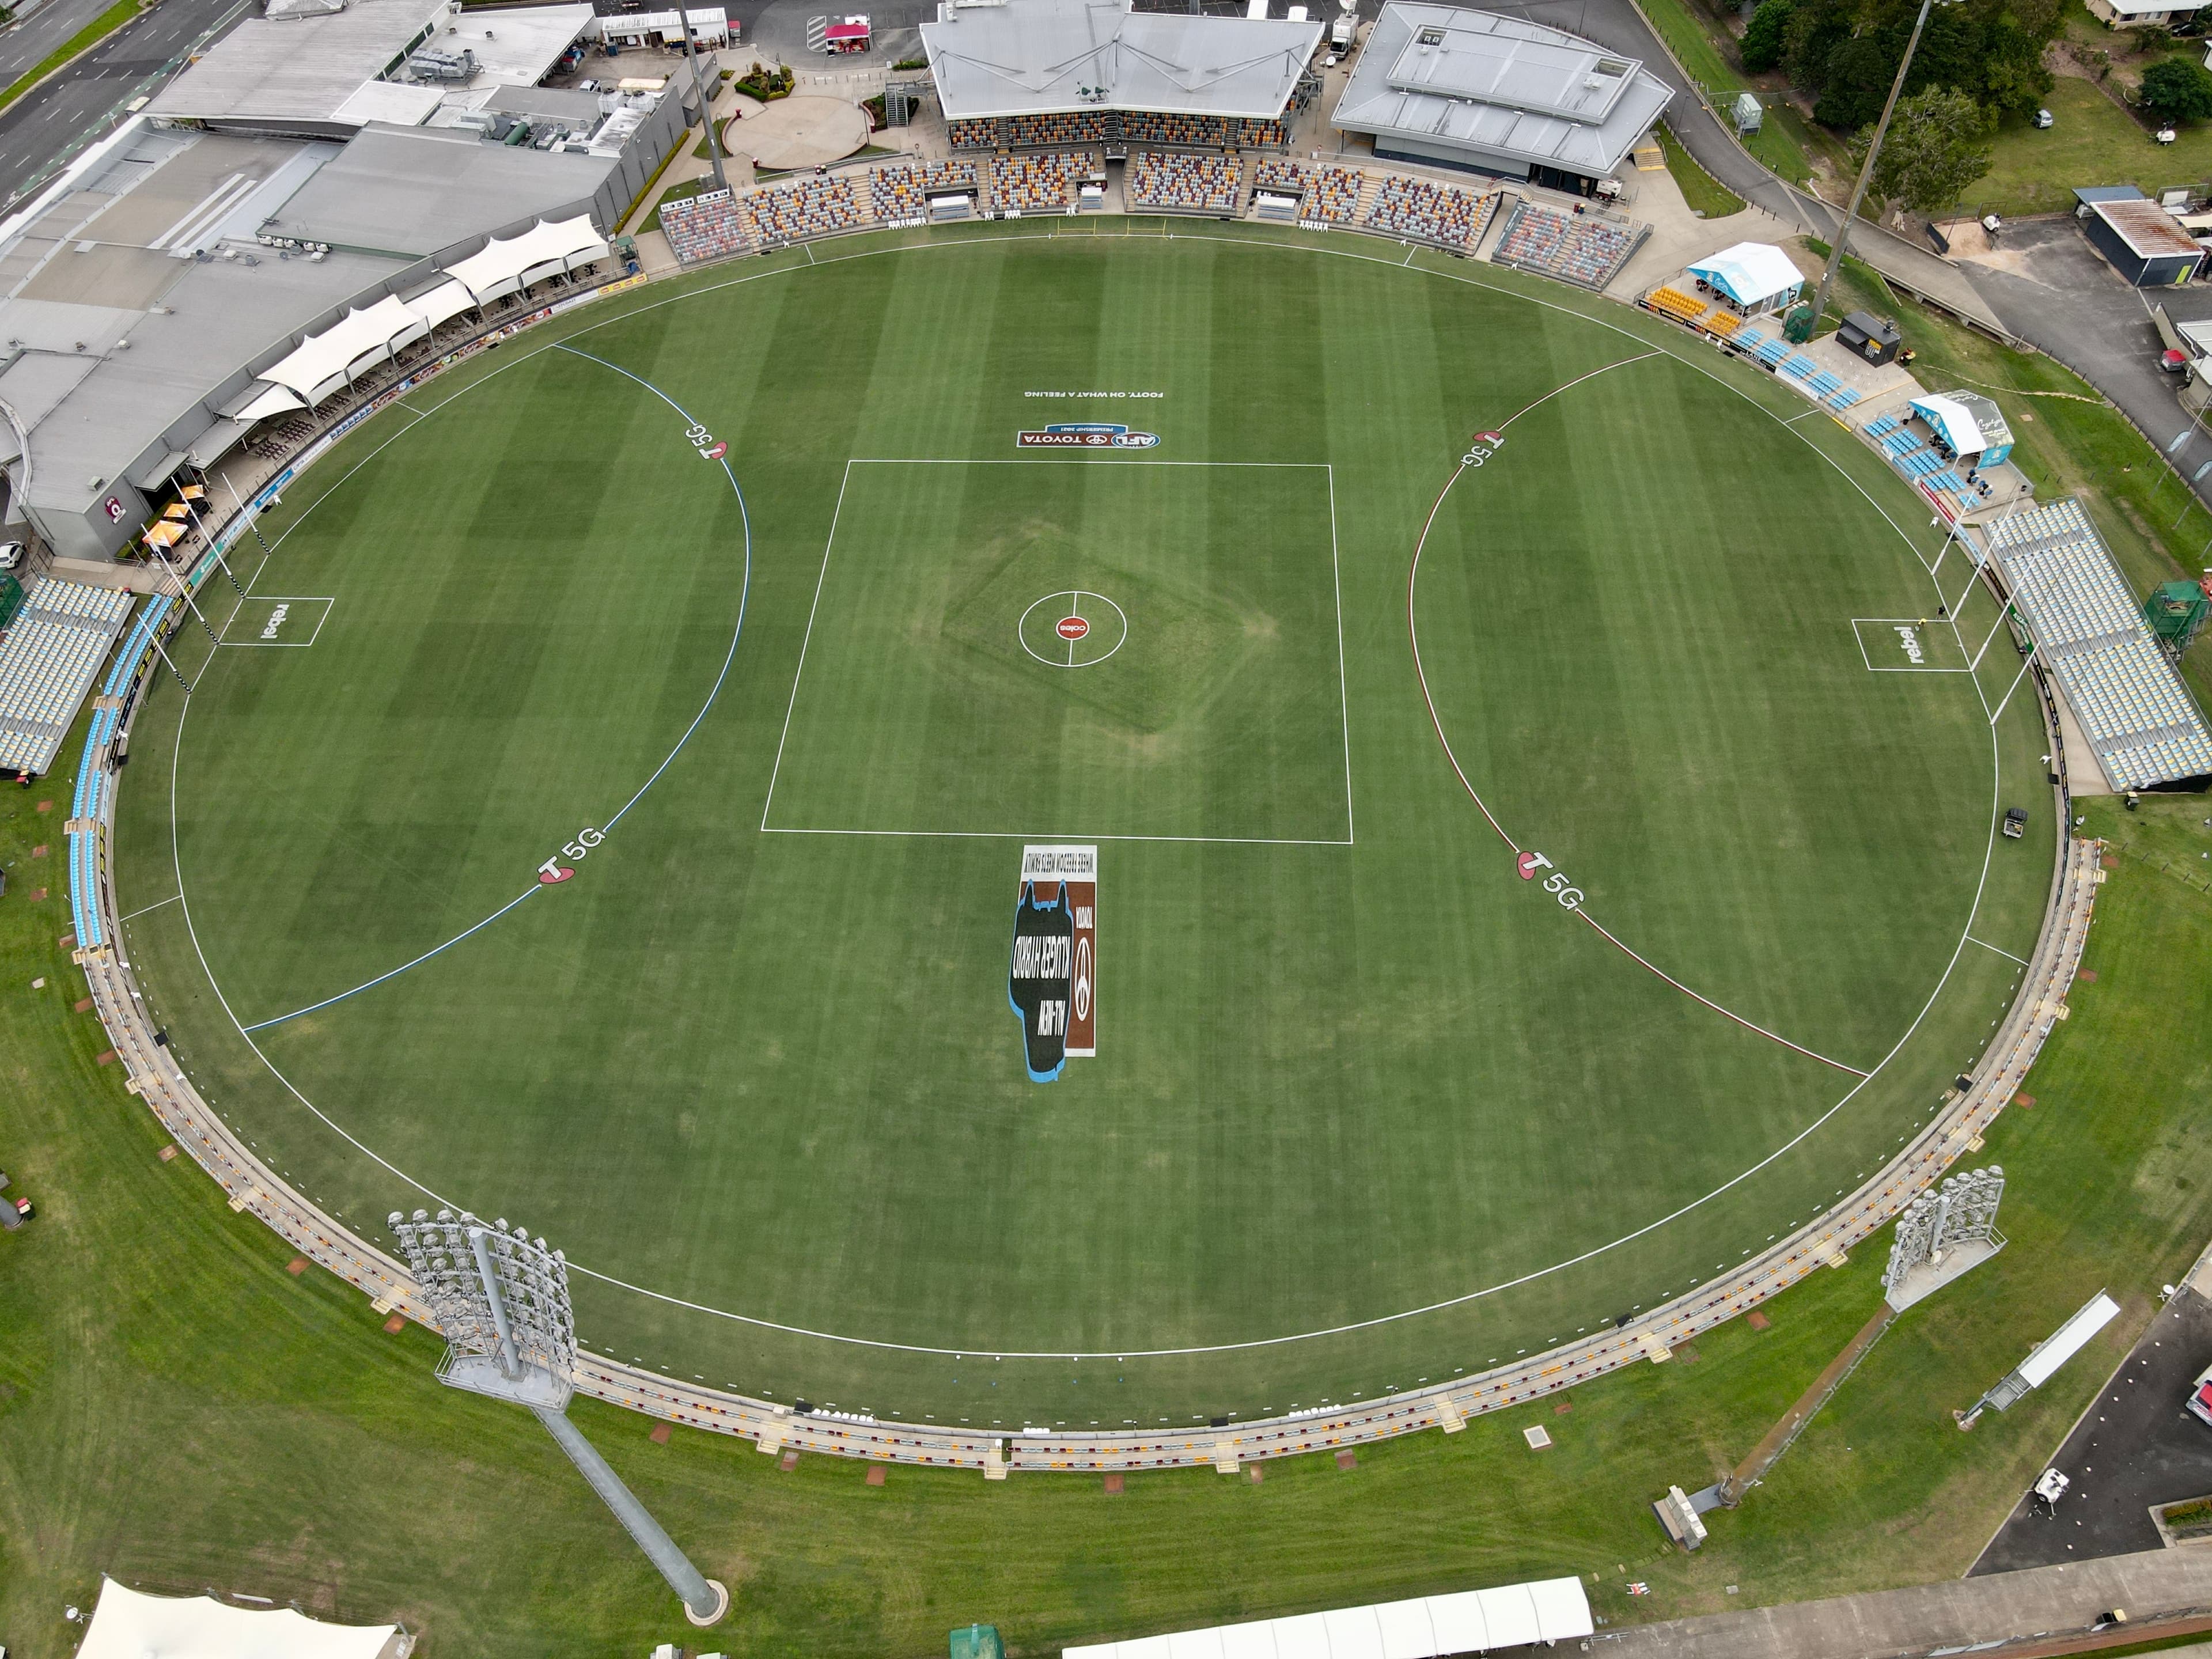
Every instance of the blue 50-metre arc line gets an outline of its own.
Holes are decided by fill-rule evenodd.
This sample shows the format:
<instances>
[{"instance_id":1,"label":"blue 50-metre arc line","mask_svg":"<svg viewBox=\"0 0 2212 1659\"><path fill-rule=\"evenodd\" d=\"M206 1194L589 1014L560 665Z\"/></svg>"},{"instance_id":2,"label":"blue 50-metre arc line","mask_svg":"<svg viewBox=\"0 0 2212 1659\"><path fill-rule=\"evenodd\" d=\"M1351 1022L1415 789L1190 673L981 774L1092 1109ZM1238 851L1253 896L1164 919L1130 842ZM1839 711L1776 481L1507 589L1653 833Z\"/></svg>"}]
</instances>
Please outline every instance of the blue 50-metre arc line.
<instances>
[{"instance_id":1,"label":"blue 50-metre arc line","mask_svg":"<svg viewBox=\"0 0 2212 1659\"><path fill-rule=\"evenodd\" d=\"M677 759L717 701L732 665L743 630L750 591L751 545L749 509L726 456L719 461L738 502L744 527L744 565L738 616L726 658L702 707L667 754L629 799L599 827L607 836ZM343 992L283 1014L243 1026L242 1030L251 1032L277 1025L335 1005L390 981L483 931L544 889L544 884L536 883L477 922L410 961ZM665 403L694 428L700 425L689 412L657 386L627 368L563 343L552 348L595 362L641 386Z\"/></svg>"}]
</instances>

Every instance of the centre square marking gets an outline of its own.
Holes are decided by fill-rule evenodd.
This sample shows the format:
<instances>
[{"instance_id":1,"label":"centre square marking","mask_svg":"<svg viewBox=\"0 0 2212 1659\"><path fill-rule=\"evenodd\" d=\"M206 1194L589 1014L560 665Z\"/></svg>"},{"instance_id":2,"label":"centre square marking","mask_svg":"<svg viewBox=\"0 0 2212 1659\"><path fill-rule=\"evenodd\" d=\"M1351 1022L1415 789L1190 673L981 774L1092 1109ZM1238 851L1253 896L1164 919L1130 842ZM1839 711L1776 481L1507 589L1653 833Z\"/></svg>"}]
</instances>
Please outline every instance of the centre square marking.
<instances>
[{"instance_id":1,"label":"centre square marking","mask_svg":"<svg viewBox=\"0 0 2212 1659\"><path fill-rule=\"evenodd\" d=\"M1095 666L1116 654L1128 638L1129 622L1126 612L1109 596L1079 588L1042 597L1030 603L1018 622L1017 629L1024 653L1054 669L1077 669Z\"/></svg>"},{"instance_id":2,"label":"centre square marking","mask_svg":"<svg viewBox=\"0 0 2212 1659\"><path fill-rule=\"evenodd\" d=\"M1348 846L1353 828L1332 471L1326 463L1208 462L1058 454L1009 459L853 459L837 495L761 820L764 834L1015 837L1029 842L1144 839Z\"/></svg>"}]
</instances>

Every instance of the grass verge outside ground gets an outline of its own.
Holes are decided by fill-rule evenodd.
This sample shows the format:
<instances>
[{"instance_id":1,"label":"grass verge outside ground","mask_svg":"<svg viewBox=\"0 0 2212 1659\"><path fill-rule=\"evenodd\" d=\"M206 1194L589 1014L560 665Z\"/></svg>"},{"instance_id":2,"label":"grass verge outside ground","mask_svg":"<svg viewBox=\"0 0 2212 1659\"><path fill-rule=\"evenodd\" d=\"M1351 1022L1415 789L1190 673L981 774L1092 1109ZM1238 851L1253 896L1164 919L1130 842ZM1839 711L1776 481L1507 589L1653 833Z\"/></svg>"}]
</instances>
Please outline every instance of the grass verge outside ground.
<instances>
[{"instance_id":1,"label":"grass verge outside ground","mask_svg":"<svg viewBox=\"0 0 2212 1659\"><path fill-rule=\"evenodd\" d=\"M2159 145L2148 131L2091 83L2075 77L2060 76L2044 101L2057 119L2050 130L2038 130L2024 118L2007 119L1993 138L1991 171L1968 190L1960 206L1978 216L1991 212L2008 216L2068 211L2074 206L2073 189L2080 185L2133 185L2154 198L2161 189L2186 185L2201 191L2212 176L2212 123L2184 123L2172 145Z\"/></svg>"},{"instance_id":2,"label":"grass verge outside ground","mask_svg":"<svg viewBox=\"0 0 2212 1659\"><path fill-rule=\"evenodd\" d=\"M1726 106L1741 90L1759 91L1719 42L1689 0L1637 0L1641 12L1682 66L1727 121ZM1759 131L1746 139L1747 147L1766 167L1795 184L1804 185L1814 173L1807 151L1823 152L1831 146L1825 135L1810 127L1782 98L1762 92L1768 114Z\"/></svg>"},{"instance_id":3,"label":"grass verge outside ground","mask_svg":"<svg viewBox=\"0 0 2212 1659\"><path fill-rule=\"evenodd\" d=\"M1668 129L1662 125L1656 131L1669 172L1691 209L1707 219L1723 219L1743 210L1745 203L1720 185L1692 158Z\"/></svg>"},{"instance_id":4,"label":"grass verge outside ground","mask_svg":"<svg viewBox=\"0 0 2212 1659\"><path fill-rule=\"evenodd\" d=\"M46 76L123 26L142 10L141 0L118 0L112 6L51 53L47 57L0 92L0 108L4 108L21 97Z\"/></svg>"}]
</instances>

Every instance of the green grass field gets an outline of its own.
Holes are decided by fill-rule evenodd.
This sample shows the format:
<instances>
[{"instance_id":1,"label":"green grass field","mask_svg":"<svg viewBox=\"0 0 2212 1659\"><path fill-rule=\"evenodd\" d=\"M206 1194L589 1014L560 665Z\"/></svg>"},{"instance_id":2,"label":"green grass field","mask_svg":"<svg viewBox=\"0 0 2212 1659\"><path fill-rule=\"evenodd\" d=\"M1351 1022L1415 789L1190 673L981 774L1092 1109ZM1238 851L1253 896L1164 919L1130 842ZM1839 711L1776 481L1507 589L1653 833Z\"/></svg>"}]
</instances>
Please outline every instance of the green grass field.
<instances>
[{"instance_id":1,"label":"green grass field","mask_svg":"<svg viewBox=\"0 0 2212 1659\"><path fill-rule=\"evenodd\" d=\"M429 1197L526 1222L568 1249L587 1345L757 1394L936 1421L1123 1423L1282 1410L1479 1369L1691 1288L1825 1207L1923 1122L2008 1000L2051 872L2037 724L2002 652L1973 673L1869 672L1936 606L1925 510L1833 422L1652 323L1531 281L1278 239L1147 234L1136 221L1108 234L896 238L614 303L410 395L289 489L254 594L294 605L270 649L245 611L185 705L163 684L138 716L118 840L128 953L199 1087L289 1178L360 1229ZM1027 1081L1006 988L1010 916L1023 838L1100 842L1099 1050L1048 1087ZM1113 657L1076 671L1033 652L1024 617L1064 592L1113 599L1127 635ZM1160 434L1142 453L1027 459L1017 430L1103 418ZM1582 896L1579 914L1516 867L1437 744L1437 725L1487 810ZM1432 507L1472 434L1522 412L1500 452ZM1701 1006L1607 941L1587 916L1699 994L1835 1066ZM1990 846L1996 810L2035 809L2032 840Z\"/></svg>"}]
</instances>

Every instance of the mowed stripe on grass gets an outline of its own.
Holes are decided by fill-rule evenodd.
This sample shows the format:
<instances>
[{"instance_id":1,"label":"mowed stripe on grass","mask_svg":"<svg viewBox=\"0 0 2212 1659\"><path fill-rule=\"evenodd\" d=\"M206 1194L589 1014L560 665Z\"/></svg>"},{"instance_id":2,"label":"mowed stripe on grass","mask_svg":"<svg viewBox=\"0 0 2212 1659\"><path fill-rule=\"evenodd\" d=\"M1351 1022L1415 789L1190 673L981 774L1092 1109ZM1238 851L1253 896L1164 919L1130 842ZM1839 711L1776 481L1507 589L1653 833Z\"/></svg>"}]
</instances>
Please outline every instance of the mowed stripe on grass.
<instances>
[{"instance_id":1,"label":"mowed stripe on grass","mask_svg":"<svg viewBox=\"0 0 2212 1659\"><path fill-rule=\"evenodd\" d=\"M1511 294L1268 247L1019 240L835 264L609 322L583 343L663 388L731 446L759 555L746 645L694 745L577 878L409 975L268 1035L268 1054L316 1104L441 1194L552 1231L582 1266L687 1300L806 1328L961 1350L1203 1347L1363 1321L1517 1279L1692 1205L1820 1119L1852 1081L1718 1018L1610 948L1512 868L1437 751L1404 640L1405 568L1423 518L1471 432L1644 343ZM1547 403L1454 502L1422 624L1455 747L1622 939L1746 1017L1865 1067L1894 1045L1942 975L1979 878L1991 791L1989 726L1966 678L1866 674L1849 619L1912 605L1926 583L1911 549L1814 444L1910 517L1910 499L1834 435L1780 429L1747 386L1661 357ZM282 1008L379 973L485 914L659 757L698 706L735 618L736 507L664 404L591 364L554 353L480 380L300 520L274 567L341 597L313 651L227 654L194 702L177 789L191 919L233 1005ZM756 1391L990 1421L1281 1408L1477 1367L1688 1286L1810 1212L1917 1122L2002 997L2011 963L1980 951L1911 1048L1796 1155L1631 1247L1441 1316L1297 1347L1101 1367L877 1352L775 1334L583 1282L586 1339ZM1024 1082L1004 992L1014 843L758 834L787 710L812 792L887 787L884 809L1000 791L1007 722L1072 735L1053 787L1087 818L1185 790L1190 814L1332 823L1341 788L1348 713L1356 847L1111 844L1101 867L1101 1051L1048 1090ZM817 661L842 702L791 702L839 486L854 456L1013 460L1013 433L1056 419L1115 419L1162 435L1159 459L1327 463L1334 484L1344 690L1335 685L1334 595L1257 582L1312 554L1310 487L1154 520L1109 457L1058 502L875 503L866 531L878 588L834 589L842 628L899 643ZM176 906L133 923L133 947L210 1093L356 1219L419 1199L318 1125L223 1025ZM1109 552L1188 649L1098 685L1012 654L1029 559L1077 584ZM155 696L125 799L125 884L166 859L164 700ZM2048 845L1989 896L1976 933L2026 954ZM2000 733L2034 776L2033 710L2020 707ZM869 711L927 709L895 744ZM1251 638L1275 681L1221 660ZM1036 489L1043 469L965 468Z\"/></svg>"}]
</instances>

